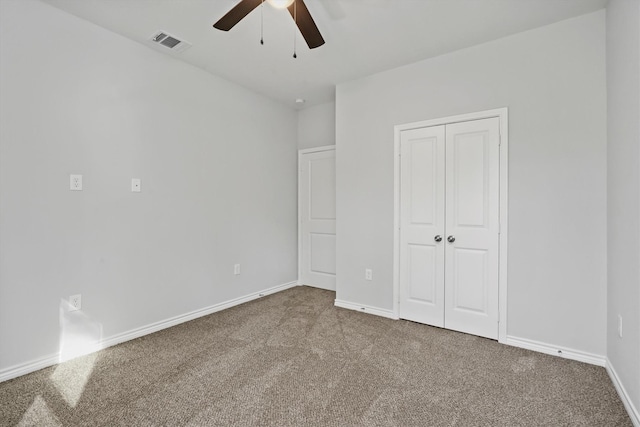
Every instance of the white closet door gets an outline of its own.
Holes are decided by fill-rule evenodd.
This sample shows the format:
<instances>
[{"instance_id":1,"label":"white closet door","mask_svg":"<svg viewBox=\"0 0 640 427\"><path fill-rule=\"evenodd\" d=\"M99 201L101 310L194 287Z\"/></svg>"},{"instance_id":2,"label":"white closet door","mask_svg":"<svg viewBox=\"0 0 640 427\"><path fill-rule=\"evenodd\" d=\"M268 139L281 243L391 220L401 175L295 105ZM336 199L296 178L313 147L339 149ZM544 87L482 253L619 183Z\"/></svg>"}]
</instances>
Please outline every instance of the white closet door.
<instances>
[{"instance_id":1,"label":"white closet door","mask_svg":"<svg viewBox=\"0 0 640 427\"><path fill-rule=\"evenodd\" d=\"M499 210L499 118L492 118L446 125L446 230L447 240L445 244L445 328L456 330L494 339L498 338L498 276Z\"/></svg>"},{"instance_id":2,"label":"white closet door","mask_svg":"<svg viewBox=\"0 0 640 427\"><path fill-rule=\"evenodd\" d=\"M441 327L444 326L444 240L436 241L444 237L445 206L444 202L445 182L445 126L439 126L402 131L401 136L401 171L400 184L401 188L400 227L400 317L406 319Z\"/></svg>"},{"instance_id":3,"label":"white closet door","mask_svg":"<svg viewBox=\"0 0 640 427\"><path fill-rule=\"evenodd\" d=\"M336 254L335 163L335 149L315 152L305 153L300 154L299 209L301 233L300 258L300 283L329 290L335 290Z\"/></svg>"},{"instance_id":4,"label":"white closet door","mask_svg":"<svg viewBox=\"0 0 640 427\"><path fill-rule=\"evenodd\" d=\"M399 314L401 318L490 338L497 339L498 333L499 180L499 118L492 118L402 131L400 137L400 253Z\"/></svg>"}]
</instances>

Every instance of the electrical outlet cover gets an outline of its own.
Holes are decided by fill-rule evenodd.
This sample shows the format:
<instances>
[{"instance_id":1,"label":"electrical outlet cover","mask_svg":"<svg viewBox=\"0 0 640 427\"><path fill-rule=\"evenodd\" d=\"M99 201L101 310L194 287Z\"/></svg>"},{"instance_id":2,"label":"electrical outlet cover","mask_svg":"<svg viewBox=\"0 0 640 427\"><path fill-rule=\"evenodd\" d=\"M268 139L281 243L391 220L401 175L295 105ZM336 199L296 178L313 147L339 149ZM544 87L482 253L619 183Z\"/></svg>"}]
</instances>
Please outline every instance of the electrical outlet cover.
<instances>
[{"instance_id":1,"label":"electrical outlet cover","mask_svg":"<svg viewBox=\"0 0 640 427\"><path fill-rule=\"evenodd\" d=\"M77 295L73 295L69 297L69 311L73 311L80 310L81 308L81 296L82 295L78 294Z\"/></svg>"},{"instance_id":2,"label":"electrical outlet cover","mask_svg":"<svg viewBox=\"0 0 640 427\"><path fill-rule=\"evenodd\" d=\"M70 176L70 190L73 191L82 191L83 184L82 183L82 175L72 174Z\"/></svg>"}]
</instances>

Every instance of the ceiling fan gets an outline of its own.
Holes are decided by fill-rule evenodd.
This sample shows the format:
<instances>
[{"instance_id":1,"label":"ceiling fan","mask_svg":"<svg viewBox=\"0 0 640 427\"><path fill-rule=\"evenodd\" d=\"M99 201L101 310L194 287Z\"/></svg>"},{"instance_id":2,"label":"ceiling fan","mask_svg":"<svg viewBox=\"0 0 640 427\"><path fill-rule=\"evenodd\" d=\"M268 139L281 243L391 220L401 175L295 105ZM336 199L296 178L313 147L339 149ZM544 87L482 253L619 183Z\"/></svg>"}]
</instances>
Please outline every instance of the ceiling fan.
<instances>
[{"instance_id":1,"label":"ceiling fan","mask_svg":"<svg viewBox=\"0 0 640 427\"><path fill-rule=\"evenodd\" d=\"M287 8L295 22L310 49L316 48L324 44L325 42L303 0L267 0L268 3L275 7L280 9ZM232 28L247 15L257 7L262 4L265 0L242 0L236 5L232 9L212 26L217 29L224 31L228 31Z\"/></svg>"}]
</instances>

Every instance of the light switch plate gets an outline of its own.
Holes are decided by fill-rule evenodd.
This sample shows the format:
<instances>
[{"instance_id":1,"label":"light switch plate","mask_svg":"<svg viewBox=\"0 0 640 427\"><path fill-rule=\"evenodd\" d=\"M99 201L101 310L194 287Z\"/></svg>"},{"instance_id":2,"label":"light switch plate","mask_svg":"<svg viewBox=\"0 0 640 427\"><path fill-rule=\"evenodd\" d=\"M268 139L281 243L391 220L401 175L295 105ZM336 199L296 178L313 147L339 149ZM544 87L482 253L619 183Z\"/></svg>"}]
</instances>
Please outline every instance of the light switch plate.
<instances>
[{"instance_id":1,"label":"light switch plate","mask_svg":"<svg viewBox=\"0 0 640 427\"><path fill-rule=\"evenodd\" d=\"M133 178L131 182L131 191L134 192L141 192L141 179L135 178Z\"/></svg>"}]
</instances>

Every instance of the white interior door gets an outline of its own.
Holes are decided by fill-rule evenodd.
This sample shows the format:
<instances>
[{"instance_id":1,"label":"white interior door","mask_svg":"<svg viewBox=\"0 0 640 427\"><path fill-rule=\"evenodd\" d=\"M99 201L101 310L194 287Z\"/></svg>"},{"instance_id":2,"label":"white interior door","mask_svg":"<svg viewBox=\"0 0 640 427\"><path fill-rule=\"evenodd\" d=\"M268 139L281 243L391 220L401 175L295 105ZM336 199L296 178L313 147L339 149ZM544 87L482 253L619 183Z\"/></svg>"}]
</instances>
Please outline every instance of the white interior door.
<instances>
[{"instance_id":1,"label":"white interior door","mask_svg":"<svg viewBox=\"0 0 640 427\"><path fill-rule=\"evenodd\" d=\"M298 281L302 284L335 291L336 242L335 185L335 149L325 149L321 151L307 152L300 152L299 159L300 176L299 181L300 250L300 276Z\"/></svg>"},{"instance_id":2,"label":"white interior door","mask_svg":"<svg viewBox=\"0 0 640 427\"><path fill-rule=\"evenodd\" d=\"M400 249L401 253L400 262L400 305L402 318L441 327L444 326L444 245L442 240L445 230L445 130L444 125L403 131L401 135L401 168Z\"/></svg>"},{"instance_id":3,"label":"white interior door","mask_svg":"<svg viewBox=\"0 0 640 427\"><path fill-rule=\"evenodd\" d=\"M498 297L499 187L499 118L491 118L446 125L446 229L447 241L445 245L445 328L456 330L494 339L498 338Z\"/></svg>"},{"instance_id":4,"label":"white interior door","mask_svg":"<svg viewBox=\"0 0 640 427\"><path fill-rule=\"evenodd\" d=\"M499 179L499 118L485 119L402 131L400 137L400 256L399 313L401 318L496 339L498 334Z\"/></svg>"}]
</instances>

